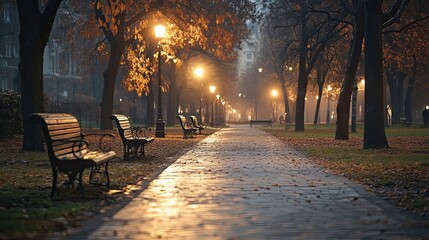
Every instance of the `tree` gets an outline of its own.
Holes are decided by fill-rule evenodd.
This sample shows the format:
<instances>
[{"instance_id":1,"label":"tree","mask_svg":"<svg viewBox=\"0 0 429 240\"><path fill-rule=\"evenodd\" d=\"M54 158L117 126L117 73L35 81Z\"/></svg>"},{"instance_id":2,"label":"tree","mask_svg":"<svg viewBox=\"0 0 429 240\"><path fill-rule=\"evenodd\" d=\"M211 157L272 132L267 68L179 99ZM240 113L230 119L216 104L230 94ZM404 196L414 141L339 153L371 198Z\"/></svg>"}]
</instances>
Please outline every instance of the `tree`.
<instances>
[{"instance_id":1,"label":"tree","mask_svg":"<svg viewBox=\"0 0 429 240\"><path fill-rule=\"evenodd\" d=\"M259 62L266 63L262 65L266 72L271 71L274 79L279 81L281 87L286 116L285 121L287 123L291 123L291 115L288 96L288 90L292 82L290 75L293 70L291 63L291 58L285 53L293 42L288 40L291 36L286 33L284 28L277 25L279 18L278 14L272 13L266 17L266 22L261 26L264 26L263 36L261 41L262 43L261 53ZM271 7L275 10L280 8L275 7ZM269 59L269 61L265 61L264 59ZM287 44L284 43L286 40Z\"/></svg>"},{"instance_id":2,"label":"tree","mask_svg":"<svg viewBox=\"0 0 429 240\"><path fill-rule=\"evenodd\" d=\"M48 40L57 11L62 1L60 0L52 0L44 1L46 4L38 6L40 1L34 0L29 1L21 0L17 0L20 24L21 27L19 36L20 46L20 56L19 71L21 82L22 106L22 111L24 123L24 131L23 150L35 150L39 151L43 150L42 134L35 125L30 122L29 118L32 113L39 112L44 112L43 99L43 60L44 50Z\"/></svg>"},{"instance_id":3,"label":"tree","mask_svg":"<svg viewBox=\"0 0 429 240\"><path fill-rule=\"evenodd\" d=\"M296 98L295 131L304 131L304 119L305 99L309 77L320 55L327 45L341 35L340 33L346 25L343 20L344 14L335 1L269 1L267 4L271 18L275 19L275 28L280 29L285 32L284 36L278 40L283 44L280 53L291 62L290 59L295 59L299 62L298 69L298 86Z\"/></svg>"},{"instance_id":4,"label":"tree","mask_svg":"<svg viewBox=\"0 0 429 240\"><path fill-rule=\"evenodd\" d=\"M131 43L137 41L142 52L144 52L145 46L144 41L151 38L149 28L152 29L150 18L155 19L163 19L167 22L176 26L175 30L170 36L176 36L176 38L170 37L164 40L164 43L173 42L178 46L183 46L184 43L199 45L203 49L211 53L223 52L234 47L237 39L242 36L243 29L236 32L228 32L238 30L237 28L225 28L224 26L234 26L244 22L246 18L239 18L237 13L244 13L247 11L251 11L253 4L246 0L224 1L180 1L176 0L150 1L143 3L136 1L121 2L109 0L96 0L94 5L97 19L104 34L110 46L110 57L108 66L106 70L103 74L104 78L104 85L101 115L101 127L104 129L111 128L111 122L108 118L112 112L114 85L122 54L126 48ZM145 77L140 81L145 87L139 85L138 89L147 89L149 77ZM168 53L174 52L172 48L173 44L166 44L167 49L163 49L163 52ZM205 33L211 32L213 37L209 41ZM208 43L213 43L216 47L207 49Z\"/></svg>"},{"instance_id":5,"label":"tree","mask_svg":"<svg viewBox=\"0 0 429 240\"><path fill-rule=\"evenodd\" d=\"M325 48L329 41L333 41L335 37L340 37L339 33L344 29L346 25L338 19L342 19L346 16L340 11L326 11L320 10L316 11L305 2L301 5L300 14L300 24L299 69L298 84L296 110L295 123L295 131L304 131L304 121L305 99L308 82L308 77L321 53ZM331 10L337 8L329 3L323 7L326 7ZM330 15L334 12L338 12L341 14L335 19Z\"/></svg>"},{"instance_id":6,"label":"tree","mask_svg":"<svg viewBox=\"0 0 429 240\"><path fill-rule=\"evenodd\" d=\"M413 1L408 4L401 18L401 22L393 24L392 27L383 31L384 37L384 58L385 66L384 66L386 77L390 92L390 101L392 113L392 124L399 124L400 117L406 116L407 122L412 122L412 117L411 100L418 75L418 69L428 62L427 56L429 53L429 37L427 34L428 29L427 24L429 14L427 1ZM406 92L404 104L404 90L407 86Z\"/></svg>"},{"instance_id":7,"label":"tree","mask_svg":"<svg viewBox=\"0 0 429 240\"><path fill-rule=\"evenodd\" d=\"M383 0L364 0L364 14L365 18L364 22L365 56L365 109L364 132L364 149L380 149L389 147L385 132L385 115L386 111L384 101L383 66L382 60L383 56L382 39L382 28L392 24L400 17L408 0L397 0L388 11L384 14L382 7Z\"/></svg>"},{"instance_id":8,"label":"tree","mask_svg":"<svg viewBox=\"0 0 429 240\"><path fill-rule=\"evenodd\" d=\"M348 61L341 91L339 97L337 108L337 115L336 132L335 139L348 140L349 138L349 132L348 128L350 111L350 105L351 95L353 91L353 86L356 81L356 73L360 57L361 57L363 37L364 37L364 13L363 2L360 0L353 0L353 4L352 7L348 6L343 0L343 6L348 10L349 14L353 14L353 34L350 47L349 53L349 57Z\"/></svg>"}]
</instances>

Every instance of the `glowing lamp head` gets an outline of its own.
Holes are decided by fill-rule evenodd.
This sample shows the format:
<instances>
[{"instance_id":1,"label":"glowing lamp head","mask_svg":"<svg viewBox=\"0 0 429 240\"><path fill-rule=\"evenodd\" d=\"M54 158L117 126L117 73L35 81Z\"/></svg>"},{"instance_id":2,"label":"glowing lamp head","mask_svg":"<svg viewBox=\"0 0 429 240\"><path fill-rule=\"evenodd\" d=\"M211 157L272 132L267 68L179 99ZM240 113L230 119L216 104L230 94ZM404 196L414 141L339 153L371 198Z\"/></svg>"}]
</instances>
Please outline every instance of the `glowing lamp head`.
<instances>
[{"instance_id":1,"label":"glowing lamp head","mask_svg":"<svg viewBox=\"0 0 429 240\"><path fill-rule=\"evenodd\" d=\"M163 25L159 25L155 26L155 37L158 38L164 38L166 33L166 27Z\"/></svg>"},{"instance_id":2,"label":"glowing lamp head","mask_svg":"<svg viewBox=\"0 0 429 240\"><path fill-rule=\"evenodd\" d=\"M202 77L204 73L204 69L200 67L196 69L194 70L196 71L194 71L197 76L201 78Z\"/></svg>"},{"instance_id":3,"label":"glowing lamp head","mask_svg":"<svg viewBox=\"0 0 429 240\"><path fill-rule=\"evenodd\" d=\"M214 93L216 90L216 86L213 86L213 85L209 87L210 93Z\"/></svg>"},{"instance_id":4,"label":"glowing lamp head","mask_svg":"<svg viewBox=\"0 0 429 240\"><path fill-rule=\"evenodd\" d=\"M260 66L258 69L258 72L262 72L263 70L262 66L261 68Z\"/></svg>"},{"instance_id":5,"label":"glowing lamp head","mask_svg":"<svg viewBox=\"0 0 429 240\"><path fill-rule=\"evenodd\" d=\"M271 95L274 97L277 97L278 93L278 91L274 89L271 91Z\"/></svg>"}]
</instances>

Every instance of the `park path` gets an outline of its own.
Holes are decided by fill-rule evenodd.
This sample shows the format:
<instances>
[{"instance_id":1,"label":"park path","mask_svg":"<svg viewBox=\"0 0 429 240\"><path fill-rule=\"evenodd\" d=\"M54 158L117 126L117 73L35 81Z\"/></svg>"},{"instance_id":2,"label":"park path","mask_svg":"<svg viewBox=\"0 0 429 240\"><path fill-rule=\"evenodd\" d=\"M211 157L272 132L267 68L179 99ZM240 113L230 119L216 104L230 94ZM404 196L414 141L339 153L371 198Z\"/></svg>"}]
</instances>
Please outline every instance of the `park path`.
<instances>
[{"instance_id":1,"label":"park path","mask_svg":"<svg viewBox=\"0 0 429 240\"><path fill-rule=\"evenodd\" d=\"M252 239L429 239L429 228L428 221L400 210L392 206L344 178L326 171L267 133L247 126L233 126L221 130L207 138L178 159L149 184L147 188L122 208L113 214L99 218L97 223L71 236L77 239Z\"/></svg>"}]
</instances>

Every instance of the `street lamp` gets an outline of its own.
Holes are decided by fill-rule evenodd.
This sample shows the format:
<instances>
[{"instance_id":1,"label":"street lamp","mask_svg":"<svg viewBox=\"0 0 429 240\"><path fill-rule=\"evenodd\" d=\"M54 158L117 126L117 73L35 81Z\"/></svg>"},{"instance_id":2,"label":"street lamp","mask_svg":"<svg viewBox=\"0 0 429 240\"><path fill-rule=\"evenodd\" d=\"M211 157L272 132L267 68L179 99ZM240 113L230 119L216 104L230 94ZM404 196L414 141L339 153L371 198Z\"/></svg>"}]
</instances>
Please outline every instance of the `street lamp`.
<instances>
[{"instance_id":1,"label":"street lamp","mask_svg":"<svg viewBox=\"0 0 429 240\"><path fill-rule=\"evenodd\" d=\"M211 98L211 120L210 125L213 126L214 124L214 107L213 94L214 94L216 90L216 86L211 85L209 88L211 95L212 93Z\"/></svg>"},{"instance_id":2,"label":"street lamp","mask_svg":"<svg viewBox=\"0 0 429 240\"><path fill-rule=\"evenodd\" d=\"M162 90L161 69L161 56L162 46L160 41L159 40L158 47L158 83L159 87L158 94L158 109L156 125L156 129L155 136L164 138L165 136L165 123L163 119L162 108ZM165 37L166 29L166 27L162 25L159 25L155 26L155 36L160 40Z\"/></svg>"},{"instance_id":3,"label":"street lamp","mask_svg":"<svg viewBox=\"0 0 429 240\"><path fill-rule=\"evenodd\" d=\"M255 87L255 120L259 119L258 118L257 107L257 90L258 92L257 86L257 82L255 79L255 85L254 83ZM259 73L262 73L263 69L262 67L259 67L258 70Z\"/></svg>"},{"instance_id":4,"label":"street lamp","mask_svg":"<svg viewBox=\"0 0 429 240\"><path fill-rule=\"evenodd\" d=\"M203 86L203 82L202 84L201 79L204 73L204 69L200 67L196 69L195 69L194 73L196 74L201 83L201 86ZM200 90L200 94L199 109L199 121L202 122L202 103L203 95L203 91Z\"/></svg>"},{"instance_id":5,"label":"street lamp","mask_svg":"<svg viewBox=\"0 0 429 240\"><path fill-rule=\"evenodd\" d=\"M220 103L220 94L216 94L216 123L219 127L220 123L220 108L219 103L220 105L219 101Z\"/></svg>"},{"instance_id":6,"label":"street lamp","mask_svg":"<svg viewBox=\"0 0 429 240\"><path fill-rule=\"evenodd\" d=\"M326 124L330 124L330 93L332 89L332 88L329 84L327 87L327 96L328 94L327 99L328 103L327 104L327 111Z\"/></svg>"},{"instance_id":7,"label":"street lamp","mask_svg":"<svg viewBox=\"0 0 429 240\"><path fill-rule=\"evenodd\" d=\"M274 103L273 106L273 122L276 122L277 116L277 103L276 99L278 94L278 91L275 89L274 88L271 92L271 94L274 100L273 103Z\"/></svg>"}]
</instances>

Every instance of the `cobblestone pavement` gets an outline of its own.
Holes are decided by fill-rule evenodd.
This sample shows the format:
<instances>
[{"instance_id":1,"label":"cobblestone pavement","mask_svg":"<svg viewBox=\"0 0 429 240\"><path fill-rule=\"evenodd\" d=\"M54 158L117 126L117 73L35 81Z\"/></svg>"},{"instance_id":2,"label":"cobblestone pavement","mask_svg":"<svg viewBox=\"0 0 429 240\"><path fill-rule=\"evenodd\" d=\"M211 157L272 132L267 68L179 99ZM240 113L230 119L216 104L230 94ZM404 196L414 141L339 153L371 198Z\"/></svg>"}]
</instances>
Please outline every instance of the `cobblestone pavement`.
<instances>
[{"instance_id":1,"label":"cobblestone pavement","mask_svg":"<svg viewBox=\"0 0 429 240\"><path fill-rule=\"evenodd\" d=\"M275 138L260 130L246 126L235 126L219 131L201 142L194 148L178 159L149 184L147 188L116 213L102 218L99 225L76 234L71 238L102 239L429 239L428 221L395 208L357 185L340 176L336 176L316 165Z\"/></svg>"}]
</instances>

